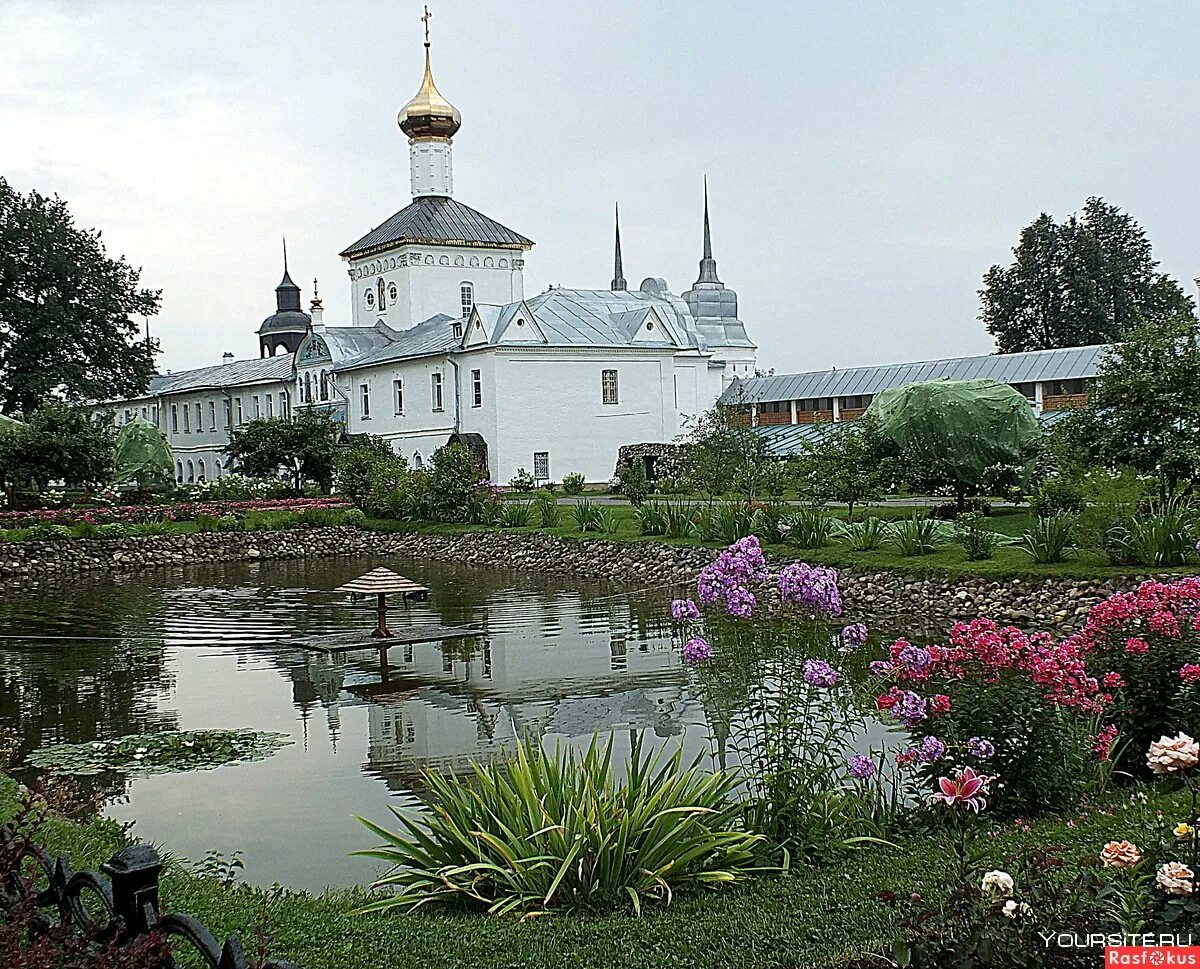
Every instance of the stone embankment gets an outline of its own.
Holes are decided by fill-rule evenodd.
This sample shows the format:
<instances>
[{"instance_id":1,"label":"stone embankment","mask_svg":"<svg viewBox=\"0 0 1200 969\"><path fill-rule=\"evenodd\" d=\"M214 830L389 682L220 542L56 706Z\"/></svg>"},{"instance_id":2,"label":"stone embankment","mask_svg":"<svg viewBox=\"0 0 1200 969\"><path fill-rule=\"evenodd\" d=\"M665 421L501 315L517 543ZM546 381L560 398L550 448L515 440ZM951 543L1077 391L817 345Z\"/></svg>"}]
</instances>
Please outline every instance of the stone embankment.
<instances>
[{"instance_id":1,"label":"stone embankment","mask_svg":"<svg viewBox=\"0 0 1200 969\"><path fill-rule=\"evenodd\" d=\"M80 540L0 544L0 591L46 577L75 573L134 570L224 562L343 556L400 556L425 557L477 567L581 576L635 587L685 585L716 555L712 550L647 542L625 542L601 539L582 541L535 533L475 531L451 535L416 532L383 533L342 527L322 529L153 536L106 540ZM840 584L848 617L880 617L890 621L911 617L941 624L982 615L1028 628L1072 629L1080 626L1089 607L1114 592L1135 587L1138 577L1105 580L1023 577L1004 579L957 577L921 573L843 569Z\"/></svg>"}]
</instances>

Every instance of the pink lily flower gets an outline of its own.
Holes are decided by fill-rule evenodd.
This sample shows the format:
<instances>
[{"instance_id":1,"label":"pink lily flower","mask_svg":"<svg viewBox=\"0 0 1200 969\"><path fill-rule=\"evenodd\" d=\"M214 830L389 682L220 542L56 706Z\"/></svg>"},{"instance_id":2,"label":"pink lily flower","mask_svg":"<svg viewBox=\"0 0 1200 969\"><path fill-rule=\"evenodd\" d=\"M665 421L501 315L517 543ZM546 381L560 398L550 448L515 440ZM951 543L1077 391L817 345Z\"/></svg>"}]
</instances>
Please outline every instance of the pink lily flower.
<instances>
[{"instance_id":1,"label":"pink lily flower","mask_svg":"<svg viewBox=\"0 0 1200 969\"><path fill-rule=\"evenodd\" d=\"M941 777L938 781L939 791L934 794L934 799L944 802L948 806L964 805L978 813L986 804L987 786L993 778L978 774L969 766L959 771L955 778Z\"/></svg>"}]
</instances>

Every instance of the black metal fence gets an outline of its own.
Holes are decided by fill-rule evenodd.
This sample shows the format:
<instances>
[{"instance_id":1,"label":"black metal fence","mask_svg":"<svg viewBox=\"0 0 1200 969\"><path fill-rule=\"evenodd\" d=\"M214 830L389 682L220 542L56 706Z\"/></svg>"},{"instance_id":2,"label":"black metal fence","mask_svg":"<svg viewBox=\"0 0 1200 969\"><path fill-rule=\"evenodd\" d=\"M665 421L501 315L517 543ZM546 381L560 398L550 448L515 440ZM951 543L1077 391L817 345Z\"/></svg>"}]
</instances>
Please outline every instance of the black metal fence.
<instances>
[{"instance_id":1,"label":"black metal fence","mask_svg":"<svg viewBox=\"0 0 1200 969\"><path fill-rule=\"evenodd\" d=\"M119 850L96 871L73 872L66 856L52 857L38 846L21 847L18 833L9 825L0 826L0 853L19 853L32 858L41 870L44 884L36 898L41 928L48 930L57 927L101 940L128 942L153 932L168 939L176 952L182 943L194 950L209 969L251 969L238 936L229 936L221 945L201 921L186 914L161 914L159 910L159 879L163 865L160 854L148 845L133 845ZM291 963L266 960L261 969L297 969ZM11 893L16 886L4 885L3 893Z\"/></svg>"}]
</instances>

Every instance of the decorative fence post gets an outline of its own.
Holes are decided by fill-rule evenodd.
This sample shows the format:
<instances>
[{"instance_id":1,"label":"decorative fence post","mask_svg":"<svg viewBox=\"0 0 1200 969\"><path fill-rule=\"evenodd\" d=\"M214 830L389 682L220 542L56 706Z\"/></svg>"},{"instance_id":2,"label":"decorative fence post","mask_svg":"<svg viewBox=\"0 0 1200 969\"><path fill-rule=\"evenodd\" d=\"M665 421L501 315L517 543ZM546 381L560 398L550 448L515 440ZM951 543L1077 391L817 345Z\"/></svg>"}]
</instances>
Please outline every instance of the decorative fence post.
<instances>
[{"instance_id":1,"label":"decorative fence post","mask_svg":"<svg viewBox=\"0 0 1200 969\"><path fill-rule=\"evenodd\" d=\"M125 943L152 932L169 937L175 950L182 939L197 953L207 969L250 969L238 936L230 936L221 944L200 921L189 915L172 913L164 916L159 914L159 879L164 863L155 848L145 845L132 845L118 851L96 871L73 872L66 856L53 857L38 845L22 842L22 837L13 825L0 825L0 850L13 861L13 871L5 872L0 891L0 915L7 905L18 904L19 872L25 859L32 858L41 870L47 886L36 894L36 906L41 910L57 909L57 923L48 911L39 913L38 926L42 932L59 927L82 937ZM261 969L297 969L288 962L266 961ZM85 893L98 904L104 911L93 914L81 898ZM178 966L173 956L170 965Z\"/></svg>"}]
</instances>

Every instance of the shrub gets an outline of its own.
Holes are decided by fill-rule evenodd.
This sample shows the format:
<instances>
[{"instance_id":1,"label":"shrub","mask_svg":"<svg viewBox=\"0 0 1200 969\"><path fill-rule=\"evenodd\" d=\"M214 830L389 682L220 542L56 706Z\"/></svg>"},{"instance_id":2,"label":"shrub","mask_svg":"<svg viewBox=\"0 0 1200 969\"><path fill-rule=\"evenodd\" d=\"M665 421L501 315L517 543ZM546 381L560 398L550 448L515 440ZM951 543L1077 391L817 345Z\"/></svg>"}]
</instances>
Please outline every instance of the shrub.
<instances>
[{"instance_id":1,"label":"shrub","mask_svg":"<svg viewBox=\"0 0 1200 969\"><path fill-rule=\"evenodd\" d=\"M528 501L508 501L501 505L497 519L497 524L502 528L508 528L527 527L532 523L533 511L532 503Z\"/></svg>"},{"instance_id":2,"label":"shrub","mask_svg":"<svg viewBox=\"0 0 1200 969\"><path fill-rule=\"evenodd\" d=\"M1074 519L1071 515L1060 514L1052 517L1036 519L1032 526L1019 537L1016 544L1038 564L1049 564L1062 562L1076 546L1074 534Z\"/></svg>"},{"instance_id":3,"label":"shrub","mask_svg":"<svg viewBox=\"0 0 1200 969\"><path fill-rule=\"evenodd\" d=\"M97 530L100 538L109 539L118 539L126 537L129 532L129 526L118 523L109 523L98 526Z\"/></svg>"},{"instance_id":4,"label":"shrub","mask_svg":"<svg viewBox=\"0 0 1200 969\"><path fill-rule=\"evenodd\" d=\"M666 506L658 502L645 502L636 510L640 533L649 536L663 536L667 534L667 521Z\"/></svg>"},{"instance_id":5,"label":"shrub","mask_svg":"<svg viewBox=\"0 0 1200 969\"><path fill-rule=\"evenodd\" d=\"M544 528L555 528L561 525L562 509L557 500L552 494L543 494L534 499L540 525Z\"/></svg>"},{"instance_id":6,"label":"shrub","mask_svg":"<svg viewBox=\"0 0 1200 969\"><path fill-rule=\"evenodd\" d=\"M851 549L857 551L873 551L879 549L888 536L888 524L881 518L874 516L870 516L858 522L846 524L842 529L842 533Z\"/></svg>"},{"instance_id":7,"label":"shrub","mask_svg":"<svg viewBox=\"0 0 1200 969\"><path fill-rule=\"evenodd\" d=\"M441 522L465 522L471 497L485 488L486 473L470 450L458 443L438 448L431 457L428 468L415 474L411 482L416 488L413 493L414 500L410 500L410 514L416 518L421 511L434 520ZM425 486L424 494L420 489Z\"/></svg>"},{"instance_id":8,"label":"shrub","mask_svg":"<svg viewBox=\"0 0 1200 969\"><path fill-rule=\"evenodd\" d=\"M633 460L622 463L617 469L620 491L633 505L640 505L645 501L649 493L649 485L642 462L637 460Z\"/></svg>"},{"instance_id":9,"label":"shrub","mask_svg":"<svg viewBox=\"0 0 1200 969\"><path fill-rule=\"evenodd\" d=\"M1030 506L1038 518L1051 517L1061 514L1077 514L1082 511L1086 505L1086 497L1082 483L1075 478L1064 476L1058 476L1044 480L1029 500Z\"/></svg>"},{"instance_id":10,"label":"shrub","mask_svg":"<svg viewBox=\"0 0 1200 969\"><path fill-rule=\"evenodd\" d=\"M992 558L995 550L1003 541L1000 535L983 525L982 516L976 513L959 515L955 522L955 539L964 548L968 561L980 561Z\"/></svg>"},{"instance_id":11,"label":"shrub","mask_svg":"<svg viewBox=\"0 0 1200 969\"><path fill-rule=\"evenodd\" d=\"M1122 767L1144 771L1147 745L1164 734L1173 734L1180 728L1193 732L1200 719L1200 633L1196 628L1200 610L1200 579L1188 578L1173 583L1145 582L1136 591L1116 594L1090 608L1083 628L1063 643L1088 658L1090 671L1113 695L1106 717L1119 728L1121 741L1114 751Z\"/></svg>"},{"instance_id":12,"label":"shrub","mask_svg":"<svg viewBox=\"0 0 1200 969\"><path fill-rule=\"evenodd\" d=\"M620 526L620 521L611 509L600 509L599 520L599 530L606 534L613 535L618 533Z\"/></svg>"},{"instance_id":13,"label":"shrub","mask_svg":"<svg viewBox=\"0 0 1200 969\"><path fill-rule=\"evenodd\" d=\"M519 493L528 493L533 491L536 486L536 481L533 474L524 468L519 468L515 474L510 478L509 485L510 489Z\"/></svg>"},{"instance_id":14,"label":"shrub","mask_svg":"<svg viewBox=\"0 0 1200 969\"><path fill-rule=\"evenodd\" d=\"M128 535L138 537L145 537L172 534L174 530L173 522L166 521L149 521L131 525L128 529Z\"/></svg>"},{"instance_id":15,"label":"shrub","mask_svg":"<svg viewBox=\"0 0 1200 969\"><path fill-rule=\"evenodd\" d=\"M334 471L337 491L358 507L365 509L376 477L383 473L401 474L408 466L403 456L395 453L389 443L380 438L365 434L349 446L339 448L334 460Z\"/></svg>"},{"instance_id":16,"label":"shrub","mask_svg":"<svg viewBox=\"0 0 1200 969\"><path fill-rule=\"evenodd\" d=\"M681 755L644 757L636 740L622 782L613 775L611 738L604 746L594 739L582 756L561 747L551 754L532 744L520 744L514 757L495 764L475 764L470 781L425 771L426 810L417 820L393 808L402 830L396 833L359 818L385 845L359 854L386 862L393 870L376 884L394 892L365 906L365 911L410 908L430 901L459 902L495 913L553 909L591 910L630 905L639 914L645 901L669 902L679 889L707 887L744 880L752 870L759 837L740 829L733 793L737 781L729 774L682 766Z\"/></svg>"},{"instance_id":17,"label":"shrub","mask_svg":"<svg viewBox=\"0 0 1200 969\"><path fill-rule=\"evenodd\" d=\"M785 518L781 531L788 542L802 549L811 549L824 548L831 543L835 525L835 519L818 507L803 507Z\"/></svg>"},{"instance_id":18,"label":"shrub","mask_svg":"<svg viewBox=\"0 0 1200 969\"><path fill-rule=\"evenodd\" d=\"M45 523L38 523L29 528L28 539L32 541L60 541L69 539L73 536L68 526Z\"/></svg>"},{"instance_id":19,"label":"shrub","mask_svg":"<svg viewBox=\"0 0 1200 969\"><path fill-rule=\"evenodd\" d=\"M914 516L891 523L888 532L888 540L902 557L913 557L934 553L942 540L942 531L936 519Z\"/></svg>"},{"instance_id":20,"label":"shrub","mask_svg":"<svg viewBox=\"0 0 1200 969\"><path fill-rule=\"evenodd\" d=\"M601 531L604 527L605 519L601 509L588 499L583 499L572 506L571 513L575 526L580 532Z\"/></svg>"},{"instance_id":21,"label":"shrub","mask_svg":"<svg viewBox=\"0 0 1200 969\"><path fill-rule=\"evenodd\" d=\"M585 481L584 474L577 472L572 472L564 475L562 483L563 489L566 494L572 496L576 496L582 494L584 489Z\"/></svg>"}]
</instances>

